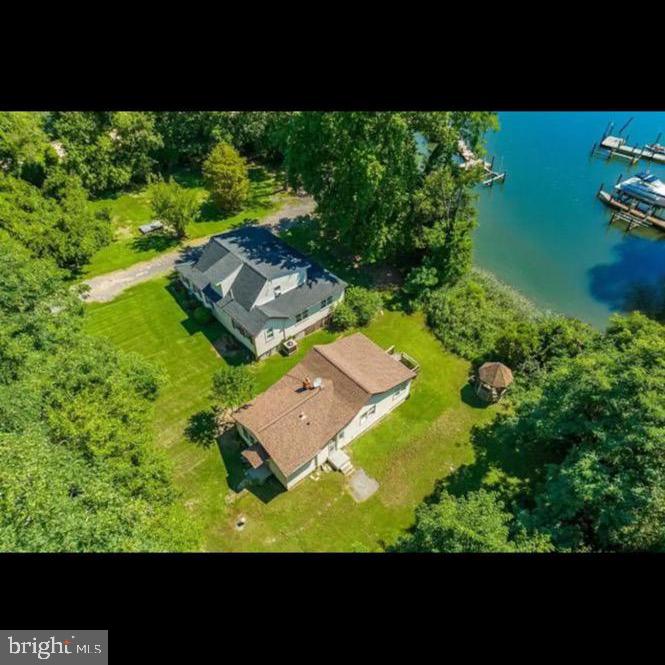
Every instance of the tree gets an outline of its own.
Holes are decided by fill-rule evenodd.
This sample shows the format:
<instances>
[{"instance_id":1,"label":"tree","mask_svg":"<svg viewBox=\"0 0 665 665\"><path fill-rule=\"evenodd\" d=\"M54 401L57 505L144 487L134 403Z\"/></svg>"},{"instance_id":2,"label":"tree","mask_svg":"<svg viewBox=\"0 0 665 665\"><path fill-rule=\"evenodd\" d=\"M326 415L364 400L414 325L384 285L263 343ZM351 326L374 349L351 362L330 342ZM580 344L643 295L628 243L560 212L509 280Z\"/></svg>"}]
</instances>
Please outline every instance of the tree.
<instances>
[{"instance_id":1,"label":"tree","mask_svg":"<svg viewBox=\"0 0 665 665\"><path fill-rule=\"evenodd\" d=\"M467 552L545 552L551 549L547 539L541 536L527 537L526 533L516 525L512 514L505 509L503 502L492 493L482 489L471 493L463 497L457 498L445 491L441 493L436 502L419 506L416 512L416 521L411 533L398 542L395 549L404 552L462 553Z\"/></svg>"},{"instance_id":2,"label":"tree","mask_svg":"<svg viewBox=\"0 0 665 665\"><path fill-rule=\"evenodd\" d=\"M414 137L406 118L400 113L330 112L308 112L295 115L290 122L285 160L289 182L294 187L303 186L316 200L322 228L329 242L334 242L347 253L357 255L370 262L390 255L400 243L409 210L411 199L418 177Z\"/></svg>"},{"instance_id":3,"label":"tree","mask_svg":"<svg viewBox=\"0 0 665 665\"><path fill-rule=\"evenodd\" d=\"M336 305L332 313L330 323L332 330L342 331L358 326L358 318L354 309L346 302L342 301Z\"/></svg>"},{"instance_id":4,"label":"tree","mask_svg":"<svg viewBox=\"0 0 665 665\"><path fill-rule=\"evenodd\" d=\"M224 411L234 411L247 402L255 395L257 389L254 375L243 365L237 366L230 366L219 369L213 376L212 387L212 398Z\"/></svg>"},{"instance_id":5,"label":"tree","mask_svg":"<svg viewBox=\"0 0 665 665\"><path fill-rule=\"evenodd\" d=\"M181 186L172 179L168 182L159 182L151 187L151 201L153 212L156 218L161 220L172 227L178 238L184 238L187 234L187 225L192 222L198 217L200 204L196 193Z\"/></svg>"},{"instance_id":6,"label":"tree","mask_svg":"<svg viewBox=\"0 0 665 665\"><path fill-rule=\"evenodd\" d=\"M51 257L62 267L75 273L87 262L94 253L112 240L112 234L109 215L103 211L93 212L88 203L87 195L77 176L69 176L57 168L45 181L43 191L25 181L0 174L0 227L26 247L37 257Z\"/></svg>"},{"instance_id":7,"label":"tree","mask_svg":"<svg viewBox=\"0 0 665 665\"><path fill-rule=\"evenodd\" d=\"M16 177L23 178L34 184L40 185L44 178L47 164L53 163L55 159L46 134L43 127L44 121L44 113L28 112L0 112L0 169Z\"/></svg>"},{"instance_id":8,"label":"tree","mask_svg":"<svg viewBox=\"0 0 665 665\"><path fill-rule=\"evenodd\" d=\"M579 346L576 340L570 346L566 340L575 339L576 334L558 333L557 351L539 377L513 397L513 410L475 435L475 444L480 450L512 448L523 457L541 460L519 501L518 519L528 530L547 534L558 551L607 551L662 550L665 546L665 444L665 340L663 327L640 314L634 314L626 317L614 316L604 336L596 335Z\"/></svg>"},{"instance_id":9,"label":"tree","mask_svg":"<svg viewBox=\"0 0 665 665\"><path fill-rule=\"evenodd\" d=\"M467 273L471 265L472 233L475 226L475 216L471 186L473 182L469 174L453 166L444 166L426 174L422 187L414 194L414 212L412 222L416 250L420 253L421 265L413 270L422 271L417 275L410 275L407 281L412 293L418 298L427 298L432 289L438 286L453 285ZM430 283L426 285L426 290L421 294L414 289L418 282L422 282L425 275Z\"/></svg>"},{"instance_id":10,"label":"tree","mask_svg":"<svg viewBox=\"0 0 665 665\"><path fill-rule=\"evenodd\" d=\"M83 306L74 289L50 258L35 259L24 245L0 235L0 551L133 551L195 548L199 537L197 524L184 516L184 507L178 503L169 465L151 441L151 414L161 381L161 372L138 355L121 353L108 343L86 335L82 328Z\"/></svg>"},{"instance_id":11,"label":"tree","mask_svg":"<svg viewBox=\"0 0 665 665\"><path fill-rule=\"evenodd\" d=\"M367 326L377 314L381 308L382 304L382 299L380 294L376 291L356 286L352 286L347 289L345 293L345 303L352 309L356 315L357 325L362 326Z\"/></svg>"},{"instance_id":12,"label":"tree","mask_svg":"<svg viewBox=\"0 0 665 665\"><path fill-rule=\"evenodd\" d=\"M306 112L293 115L289 120L284 163L292 187L303 187L315 198L325 239L347 254L369 262L381 260L399 260L402 265L416 267L425 261L436 270L438 284L453 284L470 265L470 234L474 224L471 188L480 178L479 172L462 170L455 163L459 140L463 139L480 155L484 132L496 126L496 116L491 113L393 113Z\"/></svg>"},{"instance_id":13,"label":"tree","mask_svg":"<svg viewBox=\"0 0 665 665\"><path fill-rule=\"evenodd\" d=\"M207 111L187 112L158 112L154 114L156 128L162 139L163 145L158 152L159 159L165 170L170 171L178 164L185 164L191 166L199 166L210 152L214 145L221 141L231 142L232 138L229 130L225 112L211 112Z\"/></svg>"},{"instance_id":14,"label":"tree","mask_svg":"<svg viewBox=\"0 0 665 665\"><path fill-rule=\"evenodd\" d=\"M162 138L156 130L153 114L141 112L58 112L51 114L47 127L52 137L61 142L67 155L62 164L68 172L78 175L86 189L95 194L118 190L130 184L147 182L152 174L156 163L154 157L162 146Z\"/></svg>"},{"instance_id":15,"label":"tree","mask_svg":"<svg viewBox=\"0 0 665 665\"><path fill-rule=\"evenodd\" d=\"M226 143L219 143L213 149L203 165L203 172L206 183L211 192L212 198L219 209L225 212L232 212L241 209L249 196L249 180L246 162L233 147Z\"/></svg>"}]
</instances>

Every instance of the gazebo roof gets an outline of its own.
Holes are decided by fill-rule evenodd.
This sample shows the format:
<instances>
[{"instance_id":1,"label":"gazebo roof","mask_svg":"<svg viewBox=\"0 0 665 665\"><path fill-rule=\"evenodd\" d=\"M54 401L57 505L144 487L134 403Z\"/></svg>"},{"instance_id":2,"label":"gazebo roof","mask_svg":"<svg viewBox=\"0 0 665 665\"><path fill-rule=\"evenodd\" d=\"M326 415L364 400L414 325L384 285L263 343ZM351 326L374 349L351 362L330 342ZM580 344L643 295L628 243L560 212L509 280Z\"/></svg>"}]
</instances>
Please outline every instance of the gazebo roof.
<instances>
[{"instance_id":1,"label":"gazebo roof","mask_svg":"<svg viewBox=\"0 0 665 665\"><path fill-rule=\"evenodd\" d=\"M513 381L513 375L511 370L506 366L499 362L486 362L478 369L478 376L482 382L489 385L494 388L507 388Z\"/></svg>"}]
</instances>

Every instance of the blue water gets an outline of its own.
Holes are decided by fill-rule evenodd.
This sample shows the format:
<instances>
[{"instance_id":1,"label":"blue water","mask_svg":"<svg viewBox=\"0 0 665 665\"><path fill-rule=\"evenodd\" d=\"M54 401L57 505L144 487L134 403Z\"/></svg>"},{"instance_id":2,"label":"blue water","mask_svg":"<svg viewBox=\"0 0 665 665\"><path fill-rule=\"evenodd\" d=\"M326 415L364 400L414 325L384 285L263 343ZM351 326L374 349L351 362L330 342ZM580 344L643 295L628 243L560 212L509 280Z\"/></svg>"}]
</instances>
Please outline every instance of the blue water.
<instances>
[{"instance_id":1,"label":"blue water","mask_svg":"<svg viewBox=\"0 0 665 665\"><path fill-rule=\"evenodd\" d=\"M665 143L665 112L606 112L503 112L499 114L500 130L488 136L487 147L490 155L495 155L495 167L502 167L508 173L505 184L482 189L478 201L479 224L475 233L474 264L490 271L544 308L574 316L603 329L611 312L622 310L632 284L665 280L665 233L649 229L625 234L625 228L609 224L609 211L595 196L601 183L609 190L619 177L648 169L665 181L665 167L644 161L635 166L620 158L589 157L591 145L599 139L610 121L615 121L614 134L632 117L632 121L623 134L632 145L653 142L662 130L661 143Z\"/></svg>"}]
</instances>

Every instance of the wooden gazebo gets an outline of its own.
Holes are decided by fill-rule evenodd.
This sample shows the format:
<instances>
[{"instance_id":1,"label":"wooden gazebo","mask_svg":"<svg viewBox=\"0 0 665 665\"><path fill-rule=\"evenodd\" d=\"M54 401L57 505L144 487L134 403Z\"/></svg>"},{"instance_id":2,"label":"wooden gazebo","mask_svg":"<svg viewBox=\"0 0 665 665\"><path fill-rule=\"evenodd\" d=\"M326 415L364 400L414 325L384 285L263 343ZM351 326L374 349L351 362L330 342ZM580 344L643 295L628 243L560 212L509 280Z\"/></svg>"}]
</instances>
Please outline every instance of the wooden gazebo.
<instances>
[{"instance_id":1,"label":"wooden gazebo","mask_svg":"<svg viewBox=\"0 0 665 665\"><path fill-rule=\"evenodd\" d=\"M495 402L499 400L513 381L513 375L511 369L499 362L487 362L480 366L476 383L476 391L478 396L482 399L489 402Z\"/></svg>"}]
</instances>

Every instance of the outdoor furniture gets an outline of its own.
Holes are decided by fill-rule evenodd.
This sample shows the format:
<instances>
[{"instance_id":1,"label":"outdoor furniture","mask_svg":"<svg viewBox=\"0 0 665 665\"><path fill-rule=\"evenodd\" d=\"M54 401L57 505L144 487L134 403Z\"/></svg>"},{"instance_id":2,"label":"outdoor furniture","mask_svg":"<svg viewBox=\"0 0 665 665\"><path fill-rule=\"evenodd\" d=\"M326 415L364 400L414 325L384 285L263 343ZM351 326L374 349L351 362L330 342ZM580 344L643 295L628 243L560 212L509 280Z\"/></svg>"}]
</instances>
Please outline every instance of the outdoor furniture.
<instances>
[{"instance_id":1,"label":"outdoor furniture","mask_svg":"<svg viewBox=\"0 0 665 665\"><path fill-rule=\"evenodd\" d=\"M144 235L148 234L157 230L163 229L163 222L156 220L144 225L139 226L139 231Z\"/></svg>"}]
</instances>

